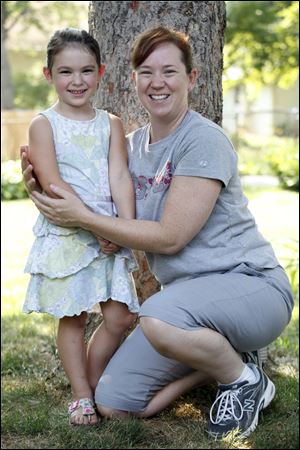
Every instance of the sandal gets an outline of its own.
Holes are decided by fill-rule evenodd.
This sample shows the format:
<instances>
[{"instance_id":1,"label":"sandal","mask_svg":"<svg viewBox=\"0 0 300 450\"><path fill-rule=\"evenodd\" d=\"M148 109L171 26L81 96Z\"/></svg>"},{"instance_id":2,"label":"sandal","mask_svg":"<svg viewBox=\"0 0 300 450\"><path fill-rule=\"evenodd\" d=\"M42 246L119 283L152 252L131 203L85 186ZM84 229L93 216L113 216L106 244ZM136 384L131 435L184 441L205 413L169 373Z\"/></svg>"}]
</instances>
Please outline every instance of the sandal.
<instances>
[{"instance_id":1,"label":"sandal","mask_svg":"<svg viewBox=\"0 0 300 450\"><path fill-rule=\"evenodd\" d=\"M77 400L70 403L68 408L68 412L70 415L70 424L75 426L80 425L97 425L98 423L98 418L95 423L91 423L91 416L95 415L97 417L96 411L95 410L93 401L89 398L83 398L78 400ZM83 419L85 416L89 419L87 424L83 422L81 423L76 423L72 421L72 418L76 418L74 417L79 416L81 415ZM81 412L80 410L81 407Z\"/></svg>"}]
</instances>

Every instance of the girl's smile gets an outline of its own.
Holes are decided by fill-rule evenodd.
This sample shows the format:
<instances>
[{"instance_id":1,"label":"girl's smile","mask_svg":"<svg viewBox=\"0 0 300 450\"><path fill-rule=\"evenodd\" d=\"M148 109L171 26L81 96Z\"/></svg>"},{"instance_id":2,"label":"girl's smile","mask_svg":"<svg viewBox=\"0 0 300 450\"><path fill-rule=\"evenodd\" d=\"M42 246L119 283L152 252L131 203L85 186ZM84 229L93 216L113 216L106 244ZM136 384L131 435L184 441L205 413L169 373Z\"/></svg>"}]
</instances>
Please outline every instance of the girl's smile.
<instances>
[{"instance_id":1,"label":"girl's smile","mask_svg":"<svg viewBox=\"0 0 300 450\"><path fill-rule=\"evenodd\" d=\"M81 96L86 92L88 91L86 90L69 90L67 91L76 96Z\"/></svg>"}]
</instances>

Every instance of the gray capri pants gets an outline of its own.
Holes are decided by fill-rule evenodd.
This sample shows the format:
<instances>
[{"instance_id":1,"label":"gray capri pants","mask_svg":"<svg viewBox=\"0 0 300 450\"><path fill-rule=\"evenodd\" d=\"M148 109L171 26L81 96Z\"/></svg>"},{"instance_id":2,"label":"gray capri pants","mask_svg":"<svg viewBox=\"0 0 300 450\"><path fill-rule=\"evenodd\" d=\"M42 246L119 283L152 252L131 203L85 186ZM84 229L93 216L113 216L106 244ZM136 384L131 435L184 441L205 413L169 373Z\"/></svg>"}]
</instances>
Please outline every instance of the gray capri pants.
<instances>
[{"instance_id":1,"label":"gray capri pants","mask_svg":"<svg viewBox=\"0 0 300 450\"><path fill-rule=\"evenodd\" d=\"M258 272L242 264L233 271L220 274L212 274L169 285L145 301L141 307L140 315L156 318L179 328L193 331L203 327L212 329L225 336L235 349L239 352L255 350L266 346L279 336L290 320L293 307L293 299L290 285L284 270L279 266L274 269L268 269ZM160 355L151 345L144 335L140 326L138 325L122 344L111 359L99 381L95 394L95 403L115 409L134 412L141 412L155 394L168 384L195 370L175 360Z\"/></svg>"}]
</instances>

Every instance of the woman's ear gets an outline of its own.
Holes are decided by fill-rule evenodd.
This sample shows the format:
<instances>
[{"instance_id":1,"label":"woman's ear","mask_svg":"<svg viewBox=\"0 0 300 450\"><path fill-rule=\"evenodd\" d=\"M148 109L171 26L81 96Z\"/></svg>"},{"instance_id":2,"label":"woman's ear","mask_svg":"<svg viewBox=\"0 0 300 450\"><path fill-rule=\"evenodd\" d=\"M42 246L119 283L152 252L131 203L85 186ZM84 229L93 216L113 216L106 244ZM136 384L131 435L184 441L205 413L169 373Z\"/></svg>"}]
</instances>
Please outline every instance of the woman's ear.
<instances>
[{"instance_id":1,"label":"woman's ear","mask_svg":"<svg viewBox=\"0 0 300 450\"><path fill-rule=\"evenodd\" d=\"M136 85L136 71L132 71L131 78L134 84L135 87Z\"/></svg>"},{"instance_id":2,"label":"woman's ear","mask_svg":"<svg viewBox=\"0 0 300 450\"><path fill-rule=\"evenodd\" d=\"M45 78L50 85L52 83L52 79L51 72L47 67L43 67L43 73Z\"/></svg>"},{"instance_id":3,"label":"woman's ear","mask_svg":"<svg viewBox=\"0 0 300 450\"><path fill-rule=\"evenodd\" d=\"M191 91L195 85L198 74L197 68L196 70L194 67L194 70L193 68L188 76L189 76L189 84L188 91Z\"/></svg>"}]
</instances>

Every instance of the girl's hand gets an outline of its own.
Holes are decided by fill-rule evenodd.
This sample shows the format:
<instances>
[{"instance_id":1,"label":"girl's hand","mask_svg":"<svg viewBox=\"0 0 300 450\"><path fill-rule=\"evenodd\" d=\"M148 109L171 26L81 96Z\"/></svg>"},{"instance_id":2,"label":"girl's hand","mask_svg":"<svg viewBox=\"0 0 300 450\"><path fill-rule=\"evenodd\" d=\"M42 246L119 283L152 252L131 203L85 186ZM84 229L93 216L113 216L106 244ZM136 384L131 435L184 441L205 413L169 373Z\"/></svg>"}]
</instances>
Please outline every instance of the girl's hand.
<instances>
[{"instance_id":1,"label":"girl's hand","mask_svg":"<svg viewBox=\"0 0 300 450\"><path fill-rule=\"evenodd\" d=\"M121 247L101 237L96 235L96 237L100 245L101 249L102 252L106 254L111 254L115 253L120 250Z\"/></svg>"},{"instance_id":2,"label":"girl's hand","mask_svg":"<svg viewBox=\"0 0 300 450\"><path fill-rule=\"evenodd\" d=\"M47 218L50 223L60 226L67 227L80 227L82 224L82 219L84 215L90 211L78 197L64 189L53 185L50 186L53 192L61 198L57 199L54 199L35 191L31 193L30 197L42 214Z\"/></svg>"}]
</instances>

